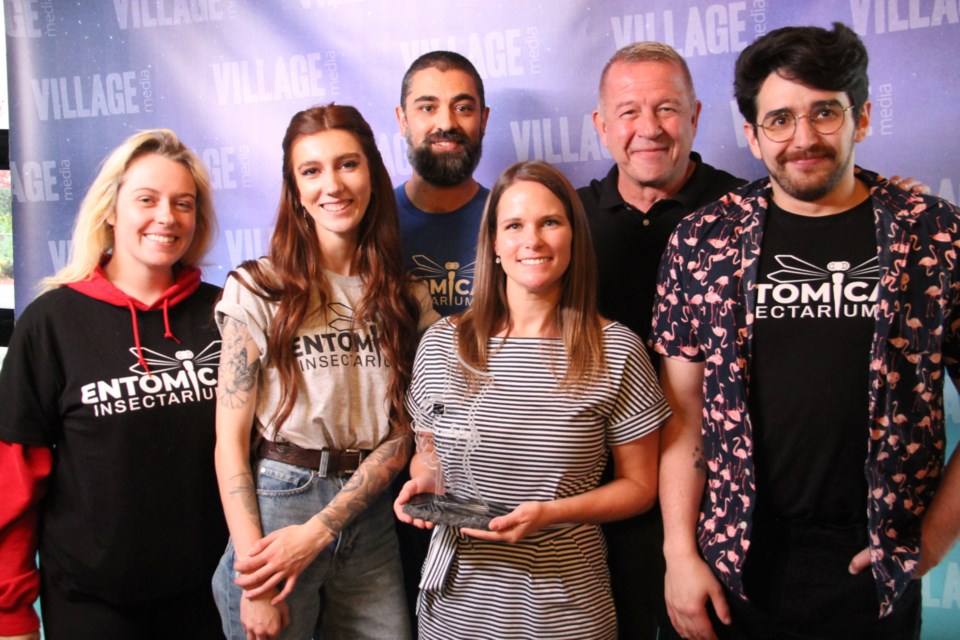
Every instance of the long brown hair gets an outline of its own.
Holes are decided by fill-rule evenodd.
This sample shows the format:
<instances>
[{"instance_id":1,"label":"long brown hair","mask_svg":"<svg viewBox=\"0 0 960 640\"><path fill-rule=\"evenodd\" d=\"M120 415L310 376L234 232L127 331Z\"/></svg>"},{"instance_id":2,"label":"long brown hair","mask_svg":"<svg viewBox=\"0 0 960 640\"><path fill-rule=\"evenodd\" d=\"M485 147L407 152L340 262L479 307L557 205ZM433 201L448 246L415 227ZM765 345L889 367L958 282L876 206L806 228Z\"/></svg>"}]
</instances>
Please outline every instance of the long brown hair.
<instances>
[{"instance_id":1,"label":"long brown hair","mask_svg":"<svg viewBox=\"0 0 960 640\"><path fill-rule=\"evenodd\" d=\"M401 255L398 218L392 185L371 129L357 109L351 106L330 104L312 107L293 115L283 140L283 182L275 229L270 242L269 256L273 274L266 272L257 261L247 261L239 267L248 272L254 284L267 299L279 305L267 337L268 366L275 366L281 375L281 401L273 418L276 429L288 418L297 400L299 371L291 345L298 328L309 318L311 290L317 290L323 309L329 299L329 286L321 268L321 251L312 218L304 213L292 165L292 148L299 138L330 130L344 130L355 136L360 143L370 171L371 200L358 228L358 242L354 259L355 268L363 283L363 294L353 319L355 326L378 324L380 347L391 366L389 401L391 419L405 421L403 397L410 380L417 339L419 306L411 291L411 280L404 274Z\"/></svg>"},{"instance_id":2,"label":"long brown hair","mask_svg":"<svg viewBox=\"0 0 960 640\"><path fill-rule=\"evenodd\" d=\"M506 292L506 274L495 261L494 243L496 238L498 206L505 191L517 182L528 181L543 185L562 202L572 231L570 263L562 278L562 295L557 307L557 321L569 363L561 381L564 388L571 388L605 370L601 320L596 305L597 270L587 219L578 195L566 177L554 167L542 161L516 162L502 174L490 192L483 215L478 237L473 298L470 308L457 319L458 351L462 360L474 370L487 370L490 338L506 328L509 336L510 315ZM473 377L468 368L464 367L467 378Z\"/></svg>"}]
</instances>

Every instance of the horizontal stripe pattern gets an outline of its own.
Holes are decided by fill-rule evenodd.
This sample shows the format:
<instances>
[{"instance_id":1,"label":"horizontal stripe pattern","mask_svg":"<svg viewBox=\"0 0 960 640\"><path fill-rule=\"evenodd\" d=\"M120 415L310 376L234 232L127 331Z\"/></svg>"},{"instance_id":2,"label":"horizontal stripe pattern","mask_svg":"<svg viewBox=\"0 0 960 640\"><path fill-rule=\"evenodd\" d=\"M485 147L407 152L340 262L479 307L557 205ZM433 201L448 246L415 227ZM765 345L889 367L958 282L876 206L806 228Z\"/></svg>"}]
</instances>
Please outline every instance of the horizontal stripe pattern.
<instances>
[{"instance_id":1,"label":"horizontal stripe pattern","mask_svg":"<svg viewBox=\"0 0 960 640\"><path fill-rule=\"evenodd\" d=\"M512 338L492 340L490 361L483 384L470 388L456 359L453 324L444 319L431 327L420 343L408 402L416 429L430 431L443 464L446 491L514 506L526 501L546 501L584 493L598 486L608 446L628 443L655 431L670 414L641 341L625 327L614 322L604 328L604 348L609 371L572 394L560 390L558 380L567 363L561 339ZM420 634L422 638L615 638L616 627L601 532L594 524L554 528L512 545L468 539L444 527L436 528L420 600Z\"/></svg>"}]
</instances>

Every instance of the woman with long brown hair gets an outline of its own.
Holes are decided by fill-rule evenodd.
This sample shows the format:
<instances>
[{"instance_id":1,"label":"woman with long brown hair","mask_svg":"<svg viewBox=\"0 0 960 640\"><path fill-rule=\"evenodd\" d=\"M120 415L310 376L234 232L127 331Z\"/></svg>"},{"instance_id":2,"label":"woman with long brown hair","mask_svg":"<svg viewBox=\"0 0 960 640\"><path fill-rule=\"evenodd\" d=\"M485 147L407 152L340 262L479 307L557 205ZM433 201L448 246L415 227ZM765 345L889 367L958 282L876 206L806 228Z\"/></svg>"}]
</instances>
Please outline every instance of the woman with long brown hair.
<instances>
[{"instance_id":1,"label":"woman with long brown hair","mask_svg":"<svg viewBox=\"0 0 960 640\"><path fill-rule=\"evenodd\" d=\"M383 492L408 458L411 441L403 403L419 331L437 318L425 289L403 275L395 204L390 181L370 129L356 108L331 104L303 110L292 118L283 141L283 186L268 257L244 263L228 277L216 314L223 338L217 417L217 472L231 541L214 578L214 589L228 638L311 638L316 628L326 637L403 638L409 634L396 538L388 495Z\"/></svg>"},{"instance_id":2,"label":"woman with long brown hair","mask_svg":"<svg viewBox=\"0 0 960 640\"><path fill-rule=\"evenodd\" d=\"M436 525L424 569L418 605L420 638L615 638L616 623L599 523L633 515L651 507L656 495L658 428L669 412L641 340L622 325L602 319L595 307L596 268L585 214L574 189L560 172L544 162L522 162L509 167L492 188L479 233L473 304L464 314L443 320L427 331L418 350L408 402L418 439L418 450L411 464L411 477L398 496L394 509L400 519L424 528ZM452 526L442 508L461 499L501 506L500 515L484 523ZM405 511L414 495L444 493L439 509L416 512L416 519ZM608 447L615 462L615 477L609 484L599 485Z\"/></svg>"}]
</instances>

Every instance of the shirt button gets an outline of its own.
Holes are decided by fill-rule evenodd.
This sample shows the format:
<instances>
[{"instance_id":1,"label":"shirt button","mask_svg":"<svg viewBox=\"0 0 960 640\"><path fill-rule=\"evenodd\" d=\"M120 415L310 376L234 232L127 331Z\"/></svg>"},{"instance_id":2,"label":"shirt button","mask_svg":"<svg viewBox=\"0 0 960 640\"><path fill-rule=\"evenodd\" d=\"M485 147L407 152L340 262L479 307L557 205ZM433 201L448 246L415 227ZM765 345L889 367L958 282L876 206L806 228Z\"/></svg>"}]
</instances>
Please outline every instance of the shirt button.
<instances>
[{"instance_id":1,"label":"shirt button","mask_svg":"<svg viewBox=\"0 0 960 640\"><path fill-rule=\"evenodd\" d=\"M645 226L649 226L650 224L650 220L646 218L644 218L642 223L644 227Z\"/></svg>"}]
</instances>

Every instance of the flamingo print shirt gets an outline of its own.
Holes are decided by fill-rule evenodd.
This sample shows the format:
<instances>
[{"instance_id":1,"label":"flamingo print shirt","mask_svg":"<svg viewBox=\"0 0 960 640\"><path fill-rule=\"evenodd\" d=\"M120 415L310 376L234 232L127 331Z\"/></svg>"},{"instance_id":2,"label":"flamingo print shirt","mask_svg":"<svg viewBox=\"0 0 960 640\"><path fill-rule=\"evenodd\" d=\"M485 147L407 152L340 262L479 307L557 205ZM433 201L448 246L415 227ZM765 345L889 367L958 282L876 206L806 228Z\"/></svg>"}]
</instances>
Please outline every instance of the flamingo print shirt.
<instances>
[{"instance_id":1,"label":"flamingo print shirt","mask_svg":"<svg viewBox=\"0 0 960 640\"><path fill-rule=\"evenodd\" d=\"M956 250L960 243L960 209L942 199L906 192L858 166L856 176L870 188L876 231L879 277L877 315L870 357L869 433L866 465L868 522L873 574L877 583L881 615L888 615L908 584L920 559L920 521L938 486L945 454L943 392L945 368L954 381L960 372L960 272ZM663 356L704 364L702 428L707 476L696 535L704 558L731 591L743 598L742 569L749 544L756 493L753 439L748 398L759 263L768 204L772 194L769 177L746 185L684 219L671 237L660 266L650 345Z\"/></svg>"}]
</instances>

